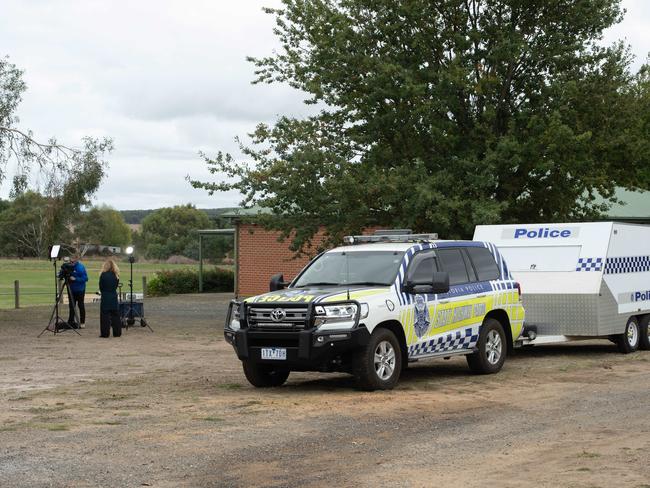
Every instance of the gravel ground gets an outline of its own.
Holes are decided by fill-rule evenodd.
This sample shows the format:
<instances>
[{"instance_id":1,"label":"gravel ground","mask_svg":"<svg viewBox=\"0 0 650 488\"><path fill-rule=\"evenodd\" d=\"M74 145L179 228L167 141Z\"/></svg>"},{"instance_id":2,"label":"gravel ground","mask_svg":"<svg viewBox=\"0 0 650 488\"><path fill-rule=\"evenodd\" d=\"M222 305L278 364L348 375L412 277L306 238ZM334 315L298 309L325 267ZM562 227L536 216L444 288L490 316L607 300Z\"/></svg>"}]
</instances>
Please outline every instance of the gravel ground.
<instances>
[{"instance_id":1,"label":"gravel ground","mask_svg":"<svg viewBox=\"0 0 650 488\"><path fill-rule=\"evenodd\" d=\"M650 487L650 352L619 355L609 341L524 349L510 357L500 375L471 376L463 358L416 363L404 373L397 389L390 392L359 392L346 374L293 373L284 387L258 391L247 384L238 361L220 333L228 299L225 295L195 295L147 300L146 311L155 333L136 326L120 338L100 339L98 325L91 325L79 337L71 333L36 337L46 324L50 311L43 307L0 313L0 486L212 487L265 486L485 486ZM97 324L97 306L89 306L89 324Z\"/></svg>"}]
</instances>

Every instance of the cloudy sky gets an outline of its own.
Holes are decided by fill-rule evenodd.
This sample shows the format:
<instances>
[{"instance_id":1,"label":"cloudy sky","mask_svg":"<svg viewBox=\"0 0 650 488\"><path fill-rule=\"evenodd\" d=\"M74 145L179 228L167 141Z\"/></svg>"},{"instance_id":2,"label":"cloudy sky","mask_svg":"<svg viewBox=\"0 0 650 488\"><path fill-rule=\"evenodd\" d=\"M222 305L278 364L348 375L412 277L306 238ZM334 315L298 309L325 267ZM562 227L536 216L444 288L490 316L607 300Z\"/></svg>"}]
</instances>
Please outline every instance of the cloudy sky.
<instances>
[{"instance_id":1,"label":"cloudy sky","mask_svg":"<svg viewBox=\"0 0 650 488\"><path fill-rule=\"evenodd\" d=\"M116 147L110 158L109 176L94 201L121 209L154 208L191 202L203 208L238 205L238 194L216 194L209 197L206 192L192 189L185 180L187 173L198 179L210 179L204 163L196 154L200 150L212 154L218 149L237 153L234 135L245 136L260 121L272 121L280 114L302 115L308 112L299 93L279 85L250 85L254 70L244 57L268 55L278 45L272 34L273 18L261 12L262 6L277 6L279 0L194 0L190 2L177 0L0 0L0 56L7 54L13 63L24 69L28 89L19 110L20 126L30 128L43 140L55 134L61 142L73 144L85 135L113 137ZM627 12L624 22L607 32L605 42L626 39L637 56L637 67L650 51L650 0L622 0ZM8 190L6 183L0 190L0 197L6 197Z\"/></svg>"}]
</instances>

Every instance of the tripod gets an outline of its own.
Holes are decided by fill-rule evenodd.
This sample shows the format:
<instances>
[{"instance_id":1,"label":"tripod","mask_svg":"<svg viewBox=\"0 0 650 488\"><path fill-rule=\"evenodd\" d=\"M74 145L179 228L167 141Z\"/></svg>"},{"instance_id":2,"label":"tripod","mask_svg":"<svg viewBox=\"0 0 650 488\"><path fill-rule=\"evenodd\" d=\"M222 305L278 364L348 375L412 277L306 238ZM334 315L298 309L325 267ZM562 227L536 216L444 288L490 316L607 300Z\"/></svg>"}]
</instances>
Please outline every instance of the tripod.
<instances>
[{"instance_id":1,"label":"tripod","mask_svg":"<svg viewBox=\"0 0 650 488\"><path fill-rule=\"evenodd\" d=\"M47 331L51 332L54 334L60 333L62 331L72 329L77 335L81 335L76 329L72 328L70 324L62 319L59 314L59 305L62 301L64 288L66 289L69 298L72 297L69 282L69 277L65 276L62 280L57 277L56 260L53 262L55 281L55 302L50 319L47 326L43 330L37 337L39 338ZM76 307L73 308L76 322L80 323Z\"/></svg>"}]
</instances>

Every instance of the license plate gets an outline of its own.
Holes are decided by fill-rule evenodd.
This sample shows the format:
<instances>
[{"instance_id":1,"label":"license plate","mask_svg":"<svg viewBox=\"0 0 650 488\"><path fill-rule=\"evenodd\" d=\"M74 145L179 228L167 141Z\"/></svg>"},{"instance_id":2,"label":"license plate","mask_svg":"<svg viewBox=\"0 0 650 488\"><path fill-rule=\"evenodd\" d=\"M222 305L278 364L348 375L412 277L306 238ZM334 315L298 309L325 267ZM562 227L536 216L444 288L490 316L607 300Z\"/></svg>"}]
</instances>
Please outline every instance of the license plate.
<instances>
[{"instance_id":1,"label":"license plate","mask_svg":"<svg viewBox=\"0 0 650 488\"><path fill-rule=\"evenodd\" d=\"M266 360L286 360L286 348L261 348L261 359Z\"/></svg>"}]
</instances>

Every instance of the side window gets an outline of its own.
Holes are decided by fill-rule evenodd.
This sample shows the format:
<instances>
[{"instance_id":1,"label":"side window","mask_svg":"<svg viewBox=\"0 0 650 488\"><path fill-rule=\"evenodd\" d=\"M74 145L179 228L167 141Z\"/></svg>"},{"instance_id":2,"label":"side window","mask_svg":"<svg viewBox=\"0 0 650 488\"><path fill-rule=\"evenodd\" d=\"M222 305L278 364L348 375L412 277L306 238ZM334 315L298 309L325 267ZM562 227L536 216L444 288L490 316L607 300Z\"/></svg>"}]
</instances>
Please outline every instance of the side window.
<instances>
[{"instance_id":1,"label":"side window","mask_svg":"<svg viewBox=\"0 0 650 488\"><path fill-rule=\"evenodd\" d=\"M436 255L436 251L425 251L416 254L410 264L407 273L407 281L431 280L433 276L433 272L437 270Z\"/></svg>"},{"instance_id":2,"label":"side window","mask_svg":"<svg viewBox=\"0 0 650 488\"><path fill-rule=\"evenodd\" d=\"M467 251L473 264L477 274L478 281L486 281L499 279L500 275L499 269L491 252L487 248L479 247L468 247Z\"/></svg>"},{"instance_id":3,"label":"side window","mask_svg":"<svg viewBox=\"0 0 650 488\"><path fill-rule=\"evenodd\" d=\"M477 276L473 266L467 253L463 251L462 250L462 255L465 263L466 269L469 275L469 281L472 282L477 282Z\"/></svg>"},{"instance_id":4,"label":"side window","mask_svg":"<svg viewBox=\"0 0 650 488\"><path fill-rule=\"evenodd\" d=\"M450 285L454 285L466 283L469 281L468 275L464 260L461 251L458 249L439 249L438 254L443 272L446 271L449 273L449 281Z\"/></svg>"}]
</instances>

